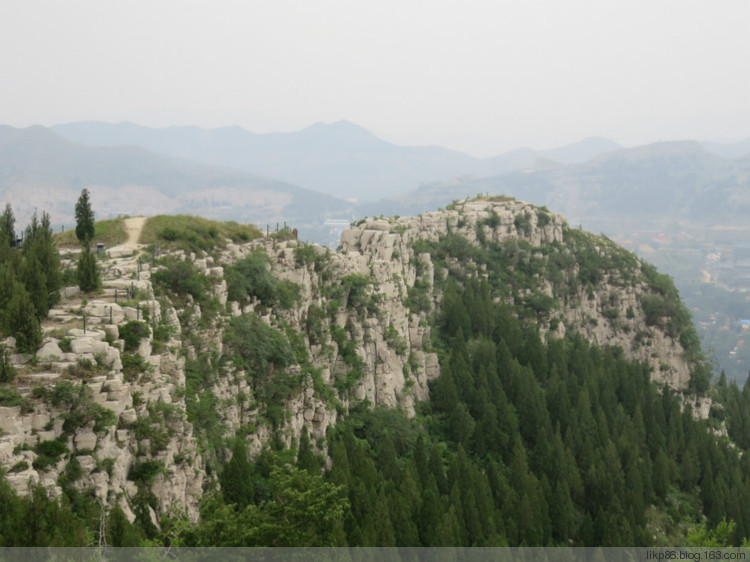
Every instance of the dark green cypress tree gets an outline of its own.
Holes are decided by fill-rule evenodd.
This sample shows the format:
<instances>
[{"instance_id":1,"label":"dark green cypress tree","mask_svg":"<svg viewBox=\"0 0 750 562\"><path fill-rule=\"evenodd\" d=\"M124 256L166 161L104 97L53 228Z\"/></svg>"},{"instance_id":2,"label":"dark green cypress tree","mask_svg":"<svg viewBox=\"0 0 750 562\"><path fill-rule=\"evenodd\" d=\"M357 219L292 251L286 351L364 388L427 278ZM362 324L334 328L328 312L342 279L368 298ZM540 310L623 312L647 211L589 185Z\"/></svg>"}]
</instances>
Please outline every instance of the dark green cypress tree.
<instances>
[{"instance_id":1,"label":"dark green cypress tree","mask_svg":"<svg viewBox=\"0 0 750 562\"><path fill-rule=\"evenodd\" d=\"M441 495L447 493L447 483L445 475L441 453L437 443L434 443L430 451L429 464L429 468L432 476L435 480L439 491Z\"/></svg>"},{"instance_id":2,"label":"dark green cypress tree","mask_svg":"<svg viewBox=\"0 0 750 562\"><path fill-rule=\"evenodd\" d=\"M566 480L563 479L556 482L551 501L549 503L550 518L553 522L552 531L553 536L560 544L565 544L567 540L572 538L573 532L575 528L575 522L576 516L575 507L572 501L569 488Z\"/></svg>"},{"instance_id":3,"label":"dark green cypress tree","mask_svg":"<svg viewBox=\"0 0 750 562\"><path fill-rule=\"evenodd\" d=\"M320 468L313 452L309 439L307 427L303 426L300 438L300 442L298 450L297 461L297 465L300 469L305 470L313 474L318 473Z\"/></svg>"},{"instance_id":4,"label":"dark green cypress tree","mask_svg":"<svg viewBox=\"0 0 750 562\"><path fill-rule=\"evenodd\" d=\"M391 521L387 498L382 487L377 497L373 512L372 521L374 525L376 543L373 546L386 547L396 546L396 539L394 529Z\"/></svg>"},{"instance_id":5,"label":"dark green cypress tree","mask_svg":"<svg viewBox=\"0 0 750 562\"><path fill-rule=\"evenodd\" d=\"M409 504L407 499L399 493L389 495L389 518L392 523L392 527L394 534L395 546L411 546L416 547L420 545L418 529L415 520L412 516Z\"/></svg>"},{"instance_id":6,"label":"dark green cypress tree","mask_svg":"<svg viewBox=\"0 0 750 562\"><path fill-rule=\"evenodd\" d=\"M428 457L424 441L423 434L420 432L417 438L414 451L414 461L420 483L423 488L426 484L429 473L428 461Z\"/></svg>"},{"instance_id":7,"label":"dark green cypress tree","mask_svg":"<svg viewBox=\"0 0 750 562\"><path fill-rule=\"evenodd\" d=\"M240 510L253 503L254 499L253 474L252 466L249 462L247 456L247 449L243 440L238 439L233 449L232 458L225 466L220 479L224 501L228 504L235 504Z\"/></svg>"},{"instance_id":8,"label":"dark green cypress tree","mask_svg":"<svg viewBox=\"0 0 750 562\"><path fill-rule=\"evenodd\" d=\"M97 290L101 285L100 275L95 254L92 254L88 245L83 245L79 259L77 272L80 289L85 292L91 292Z\"/></svg>"},{"instance_id":9,"label":"dark green cypress tree","mask_svg":"<svg viewBox=\"0 0 750 562\"><path fill-rule=\"evenodd\" d=\"M34 353L42 343L42 332L37 313L32 301L24 287L21 283L15 282L13 290L13 296L8 304L7 313L8 330L16 339L16 346L18 350L27 353Z\"/></svg>"},{"instance_id":10,"label":"dark green cypress tree","mask_svg":"<svg viewBox=\"0 0 750 562\"><path fill-rule=\"evenodd\" d=\"M438 527L443 510L440 498L440 494L437 484L432 473L425 484L422 499L422 505L418 521L418 526L420 541L423 546L438 546L439 538L437 535L438 531Z\"/></svg>"},{"instance_id":11,"label":"dark green cypress tree","mask_svg":"<svg viewBox=\"0 0 750 562\"><path fill-rule=\"evenodd\" d=\"M128 521L126 516L120 507L117 504L108 514L106 526L107 546L114 547L137 547L140 543L140 539L136 527Z\"/></svg>"},{"instance_id":12,"label":"dark green cypress tree","mask_svg":"<svg viewBox=\"0 0 750 562\"><path fill-rule=\"evenodd\" d=\"M14 296L14 292L17 286L15 269L11 261L0 261L0 334L8 336L12 335L10 324L12 319L9 313L9 305ZM3 246L0 245L0 254L3 254ZM6 252L12 252L9 247Z\"/></svg>"},{"instance_id":13,"label":"dark green cypress tree","mask_svg":"<svg viewBox=\"0 0 750 562\"><path fill-rule=\"evenodd\" d=\"M455 506L451 505L440 517L440 521L437 526L434 533L434 542L432 546L444 547L453 546L466 546L461 544L461 524Z\"/></svg>"},{"instance_id":14,"label":"dark green cypress tree","mask_svg":"<svg viewBox=\"0 0 750 562\"><path fill-rule=\"evenodd\" d=\"M94 213L92 209L88 190L84 188L81 193L75 207L76 229L76 236L82 246L89 246L93 239L95 234L95 226Z\"/></svg>"},{"instance_id":15,"label":"dark green cypress tree","mask_svg":"<svg viewBox=\"0 0 750 562\"><path fill-rule=\"evenodd\" d=\"M399 463L393 441L390 434L386 434L384 438L379 445L377 453L377 465L384 478L391 481L395 484L400 481L400 476Z\"/></svg>"},{"instance_id":16,"label":"dark green cypress tree","mask_svg":"<svg viewBox=\"0 0 750 562\"><path fill-rule=\"evenodd\" d=\"M0 217L0 244L9 246L10 247L15 245L16 236L15 229L15 218L10 203L6 203L5 209L3 213Z\"/></svg>"},{"instance_id":17,"label":"dark green cypress tree","mask_svg":"<svg viewBox=\"0 0 750 562\"><path fill-rule=\"evenodd\" d=\"M24 285L34 306L38 319L45 318L49 311L49 302L46 276L35 254L28 254L24 260L21 269L19 278Z\"/></svg>"},{"instance_id":18,"label":"dark green cypress tree","mask_svg":"<svg viewBox=\"0 0 750 562\"><path fill-rule=\"evenodd\" d=\"M448 425L451 437L455 443L462 447L467 447L470 439L473 435L476 424L474 420L469 413L467 407L463 402L459 402L456 407L450 415L448 419Z\"/></svg>"},{"instance_id":19,"label":"dark green cypress tree","mask_svg":"<svg viewBox=\"0 0 750 562\"><path fill-rule=\"evenodd\" d=\"M49 213L43 212L41 222L36 223L36 214L32 219L32 223L27 229L23 249L26 259L36 258L44 275L45 286L47 294L46 299L50 308L59 302L59 291L62 286L62 273L59 253L54 241Z\"/></svg>"},{"instance_id":20,"label":"dark green cypress tree","mask_svg":"<svg viewBox=\"0 0 750 562\"><path fill-rule=\"evenodd\" d=\"M670 471L669 460L663 449L659 449L653 465L653 475L652 480L655 494L661 499L665 499L670 485Z\"/></svg>"}]
</instances>

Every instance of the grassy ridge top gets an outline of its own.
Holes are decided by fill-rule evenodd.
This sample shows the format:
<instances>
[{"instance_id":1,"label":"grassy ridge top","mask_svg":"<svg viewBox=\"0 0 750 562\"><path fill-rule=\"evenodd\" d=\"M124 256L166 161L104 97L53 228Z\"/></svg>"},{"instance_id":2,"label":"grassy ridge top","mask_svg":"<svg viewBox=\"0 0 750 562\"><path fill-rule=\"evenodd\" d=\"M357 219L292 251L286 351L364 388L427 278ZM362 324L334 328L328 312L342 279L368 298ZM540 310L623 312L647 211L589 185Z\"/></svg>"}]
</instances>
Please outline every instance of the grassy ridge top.
<instances>
[{"instance_id":1,"label":"grassy ridge top","mask_svg":"<svg viewBox=\"0 0 750 562\"><path fill-rule=\"evenodd\" d=\"M96 243L100 242L105 244L106 247L112 247L124 243L128 237L125 227L125 220L122 216L114 219L95 221L95 234L93 242ZM75 229L70 229L54 235L57 246L61 248L76 247L81 246L75 234Z\"/></svg>"},{"instance_id":2,"label":"grassy ridge top","mask_svg":"<svg viewBox=\"0 0 750 562\"><path fill-rule=\"evenodd\" d=\"M227 239L237 243L245 242L258 238L263 234L253 225L241 224L233 221L225 222L206 219L201 217L184 215L159 215L148 219L143 229L139 242L143 244L154 244L158 242L164 249L182 249L186 251L207 251L224 246Z\"/></svg>"}]
</instances>

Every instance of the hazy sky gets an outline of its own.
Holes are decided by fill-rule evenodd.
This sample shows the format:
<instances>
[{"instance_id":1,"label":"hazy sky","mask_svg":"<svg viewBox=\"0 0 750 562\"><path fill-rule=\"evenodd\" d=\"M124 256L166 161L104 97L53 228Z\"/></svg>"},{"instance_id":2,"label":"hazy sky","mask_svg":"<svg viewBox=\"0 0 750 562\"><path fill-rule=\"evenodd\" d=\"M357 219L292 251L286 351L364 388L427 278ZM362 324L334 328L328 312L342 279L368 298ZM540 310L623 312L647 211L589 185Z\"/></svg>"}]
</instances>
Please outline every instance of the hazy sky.
<instances>
[{"instance_id":1,"label":"hazy sky","mask_svg":"<svg viewBox=\"0 0 750 562\"><path fill-rule=\"evenodd\" d=\"M599 134L627 145L684 138L733 142L750 136L750 0L519 0L513 1L255 0L0 0L0 123L21 126L89 120L130 121L151 126L194 124L209 127L237 124L255 132L298 130L314 123L348 119L398 144L436 144L480 155L490 155L521 146L548 148Z\"/></svg>"}]
</instances>

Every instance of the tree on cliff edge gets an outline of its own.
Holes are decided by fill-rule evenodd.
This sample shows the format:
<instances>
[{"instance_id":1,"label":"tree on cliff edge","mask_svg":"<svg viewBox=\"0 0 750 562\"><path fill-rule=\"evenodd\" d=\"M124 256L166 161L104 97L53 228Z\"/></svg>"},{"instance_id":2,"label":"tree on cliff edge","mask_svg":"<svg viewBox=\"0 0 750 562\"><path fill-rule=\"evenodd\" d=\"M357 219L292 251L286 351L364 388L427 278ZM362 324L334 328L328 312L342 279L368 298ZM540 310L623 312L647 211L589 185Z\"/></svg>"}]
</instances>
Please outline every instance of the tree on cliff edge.
<instances>
[{"instance_id":1,"label":"tree on cliff edge","mask_svg":"<svg viewBox=\"0 0 750 562\"><path fill-rule=\"evenodd\" d=\"M84 188L75 207L76 225L76 235L82 246L81 253L78 263L77 273L80 289L85 292L89 292L98 289L101 284L100 276L96 261L96 256L91 253L90 244L93 239L95 230L94 225L94 213L91 207L88 190Z\"/></svg>"}]
</instances>

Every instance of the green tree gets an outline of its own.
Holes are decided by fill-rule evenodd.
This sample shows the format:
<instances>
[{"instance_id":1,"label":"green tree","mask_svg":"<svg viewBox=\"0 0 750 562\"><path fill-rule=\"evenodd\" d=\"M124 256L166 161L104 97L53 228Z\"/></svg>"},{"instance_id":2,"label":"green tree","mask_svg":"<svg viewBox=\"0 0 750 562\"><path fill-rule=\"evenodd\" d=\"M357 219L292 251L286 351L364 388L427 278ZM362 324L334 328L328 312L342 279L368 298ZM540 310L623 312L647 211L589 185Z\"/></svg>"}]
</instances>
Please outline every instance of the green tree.
<instances>
[{"instance_id":1,"label":"green tree","mask_svg":"<svg viewBox=\"0 0 750 562\"><path fill-rule=\"evenodd\" d=\"M240 366L247 369L252 377L253 385L256 390L262 387L277 372L294 362L294 355L288 342L282 333L269 326L256 313L246 313L230 320L224 336L227 351L232 354L236 363Z\"/></svg>"},{"instance_id":2,"label":"green tree","mask_svg":"<svg viewBox=\"0 0 750 562\"><path fill-rule=\"evenodd\" d=\"M691 546L706 547L726 547L730 545L731 538L736 526L736 522L723 519L714 529L709 531L706 527L705 521L689 530L687 537L688 544Z\"/></svg>"},{"instance_id":3,"label":"green tree","mask_svg":"<svg viewBox=\"0 0 750 562\"><path fill-rule=\"evenodd\" d=\"M20 273L20 280L24 285L35 308L38 319L46 318L50 307L49 300L49 294L47 288L47 278L36 255L29 255L23 262Z\"/></svg>"},{"instance_id":4,"label":"green tree","mask_svg":"<svg viewBox=\"0 0 750 562\"><path fill-rule=\"evenodd\" d=\"M95 230L94 213L91 206L88 190L84 188L75 206L76 230L76 236L81 244L85 246L89 245L94 238Z\"/></svg>"},{"instance_id":5,"label":"green tree","mask_svg":"<svg viewBox=\"0 0 750 562\"><path fill-rule=\"evenodd\" d=\"M106 529L107 545L113 547L136 547L140 545L140 539L136 527L128 521L127 517L120 507L117 505L109 512L106 524Z\"/></svg>"},{"instance_id":6,"label":"green tree","mask_svg":"<svg viewBox=\"0 0 750 562\"><path fill-rule=\"evenodd\" d=\"M4 211L0 218L0 244L8 243L8 246L14 246L16 237L15 230L15 218L10 203L7 203Z\"/></svg>"},{"instance_id":7,"label":"green tree","mask_svg":"<svg viewBox=\"0 0 750 562\"><path fill-rule=\"evenodd\" d=\"M243 509L248 505L253 503L254 493L252 481L253 474L252 467L247 458L247 449L243 439L238 439L233 450L232 458L226 465L220 479L224 499L226 503L236 505L238 509Z\"/></svg>"},{"instance_id":8,"label":"green tree","mask_svg":"<svg viewBox=\"0 0 750 562\"><path fill-rule=\"evenodd\" d=\"M9 332L16 338L16 346L19 351L30 353L35 352L42 342L42 330L38 319L36 310L27 291L21 283L16 282L13 291L14 294L8 305L7 314L7 319Z\"/></svg>"},{"instance_id":9,"label":"green tree","mask_svg":"<svg viewBox=\"0 0 750 562\"><path fill-rule=\"evenodd\" d=\"M16 371L11 360L9 351L2 345L0 345L0 383L7 383L13 380L16 374Z\"/></svg>"},{"instance_id":10,"label":"green tree","mask_svg":"<svg viewBox=\"0 0 750 562\"><path fill-rule=\"evenodd\" d=\"M214 500L208 502L201 511L201 521L195 529L189 542L197 546L263 546L296 547L303 546L320 547L341 546L341 522L348 505L343 488L323 481L322 477L294 467L275 467L269 475L269 499L258 505L249 505L243 510L235 511Z\"/></svg>"},{"instance_id":11,"label":"green tree","mask_svg":"<svg viewBox=\"0 0 750 562\"><path fill-rule=\"evenodd\" d=\"M44 277L43 289L46 294L44 298L50 308L59 302L59 290L62 286L62 273L59 253L54 241L49 213L43 212L41 221L37 221L36 212L32 217L31 224L27 226L23 249L23 254L26 260L36 260ZM43 307L36 306L40 315L46 317L48 311ZM30 283L26 280L27 289Z\"/></svg>"},{"instance_id":12,"label":"green tree","mask_svg":"<svg viewBox=\"0 0 750 562\"><path fill-rule=\"evenodd\" d=\"M319 469L318 463L313 452L310 442L307 427L303 426L300 438L300 442L298 450L297 461L297 465L300 469L305 470L311 473L316 473Z\"/></svg>"},{"instance_id":13,"label":"green tree","mask_svg":"<svg viewBox=\"0 0 750 562\"><path fill-rule=\"evenodd\" d=\"M80 289L84 292L91 292L100 288L101 284L101 279L95 254L92 254L88 245L84 244L78 261L77 274Z\"/></svg>"}]
</instances>

